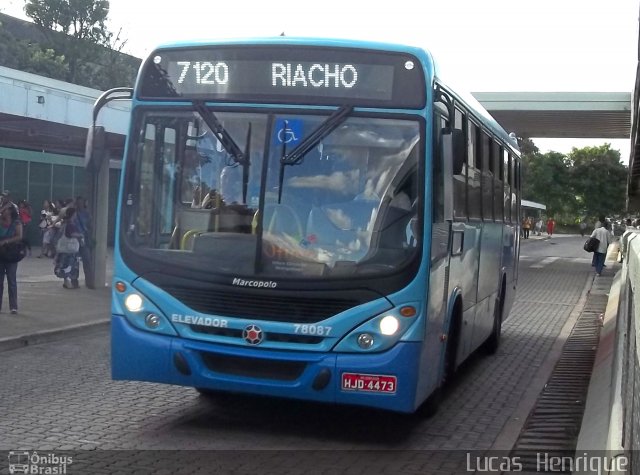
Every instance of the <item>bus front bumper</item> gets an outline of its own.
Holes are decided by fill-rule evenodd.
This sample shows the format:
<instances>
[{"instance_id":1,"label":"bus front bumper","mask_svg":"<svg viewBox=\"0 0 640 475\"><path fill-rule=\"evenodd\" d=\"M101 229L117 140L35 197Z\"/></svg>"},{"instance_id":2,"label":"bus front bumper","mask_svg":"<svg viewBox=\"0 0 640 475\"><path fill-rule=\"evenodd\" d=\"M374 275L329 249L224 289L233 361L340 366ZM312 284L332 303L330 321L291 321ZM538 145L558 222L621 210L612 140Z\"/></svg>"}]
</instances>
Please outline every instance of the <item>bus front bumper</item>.
<instances>
[{"instance_id":1,"label":"bus front bumper","mask_svg":"<svg viewBox=\"0 0 640 475\"><path fill-rule=\"evenodd\" d=\"M414 412L416 384L420 345L415 342L401 342L385 352L368 354L322 353L273 350L251 347L224 345L156 334L138 329L129 324L123 316L112 316L112 378L116 380L138 380L187 386L216 391L246 393L343 404L361 405L401 412Z\"/></svg>"}]
</instances>

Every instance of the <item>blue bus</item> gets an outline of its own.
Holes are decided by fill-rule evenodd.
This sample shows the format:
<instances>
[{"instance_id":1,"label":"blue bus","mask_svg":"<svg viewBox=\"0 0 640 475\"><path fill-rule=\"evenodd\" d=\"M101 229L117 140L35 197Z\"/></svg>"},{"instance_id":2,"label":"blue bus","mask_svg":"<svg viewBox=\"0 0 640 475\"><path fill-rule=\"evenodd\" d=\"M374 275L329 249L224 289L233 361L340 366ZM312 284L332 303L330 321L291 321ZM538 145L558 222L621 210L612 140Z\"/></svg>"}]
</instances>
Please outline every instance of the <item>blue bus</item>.
<instances>
[{"instance_id":1,"label":"blue bus","mask_svg":"<svg viewBox=\"0 0 640 475\"><path fill-rule=\"evenodd\" d=\"M490 353L497 350L503 321L508 315L515 296L519 247L520 170L518 144L471 96L458 93L442 80L431 54L419 48L367 42L281 38L172 44L159 47L143 62L132 96L132 116L124 154L117 215L112 310L112 378L119 380L151 381L192 387L204 394L243 393L363 406L408 413L433 403L458 366L481 346Z\"/></svg>"}]
</instances>

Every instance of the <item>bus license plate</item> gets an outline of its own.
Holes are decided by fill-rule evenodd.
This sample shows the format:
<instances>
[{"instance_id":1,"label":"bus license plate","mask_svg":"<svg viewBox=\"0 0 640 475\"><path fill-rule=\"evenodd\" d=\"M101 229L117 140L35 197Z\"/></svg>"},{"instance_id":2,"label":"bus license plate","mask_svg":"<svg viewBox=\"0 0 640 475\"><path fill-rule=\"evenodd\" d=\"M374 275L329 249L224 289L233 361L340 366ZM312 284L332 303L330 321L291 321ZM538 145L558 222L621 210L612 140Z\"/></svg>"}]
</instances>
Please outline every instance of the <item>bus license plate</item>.
<instances>
[{"instance_id":1,"label":"bus license plate","mask_svg":"<svg viewBox=\"0 0 640 475\"><path fill-rule=\"evenodd\" d=\"M362 374L350 373L342 373L342 390L351 391L379 392L384 393L396 393L397 379L395 376Z\"/></svg>"}]
</instances>

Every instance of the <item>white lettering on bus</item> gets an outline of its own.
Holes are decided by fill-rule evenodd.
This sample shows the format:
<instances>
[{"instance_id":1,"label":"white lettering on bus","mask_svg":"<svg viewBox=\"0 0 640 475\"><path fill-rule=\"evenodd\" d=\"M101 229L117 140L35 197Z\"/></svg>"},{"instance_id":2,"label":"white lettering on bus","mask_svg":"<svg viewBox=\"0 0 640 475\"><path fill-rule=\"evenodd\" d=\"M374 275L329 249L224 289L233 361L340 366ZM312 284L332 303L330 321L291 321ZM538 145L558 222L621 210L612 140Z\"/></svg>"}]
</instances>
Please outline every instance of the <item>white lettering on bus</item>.
<instances>
[{"instance_id":1,"label":"white lettering on bus","mask_svg":"<svg viewBox=\"0 0 640 475\"><path fill-rule=\"evenodd\" d=\"M246 280L239 278L233 278L232 285L240 286L245 287L268 288L273 288L277 287L277 282L271 281L250 280Z\"/></svg>"},{"instance_id":2,"label":"white lettering on bus","mask_svg":"<svg viewBox=\"0 0 640 475\"><path fill-rule=\"evenodd\" d=\"M348 64L344 65L314 64L307 69L302 64L280 63L272 63L272 86L277 87L310 87L318 88L323 87L346 88L350 88L354 87L358 80L358 72L355 66Z\"/></svg>"},{"instance_id":3,"label":"white lettering on bus","mask_svg":"<svg viewBox=\"0 0 640 475\"><path fill-rule=\"evenodd\" d=\"M194 315L171 314L171 318L172 322L185 324L192 325L196 325L212 327L223 328L228 328L228 321L224 319L212 317L206 317Z\"/></svg>"},{"instance_id":4,"label":"white lettering on bus","mask_svg":"<svg viewBox=\"0 0 640 475\"><path fill-rule=\"evenodd\" d=\"M229 66L224 62L217 62L213 63L209 61L202 62L198 61L193 62L189 61L178 61L177 63L182 69L178 81L179 85L183 83L190 69L194 70L196 84L228 84L229 80Z\"/></svg>"}]
</instances>

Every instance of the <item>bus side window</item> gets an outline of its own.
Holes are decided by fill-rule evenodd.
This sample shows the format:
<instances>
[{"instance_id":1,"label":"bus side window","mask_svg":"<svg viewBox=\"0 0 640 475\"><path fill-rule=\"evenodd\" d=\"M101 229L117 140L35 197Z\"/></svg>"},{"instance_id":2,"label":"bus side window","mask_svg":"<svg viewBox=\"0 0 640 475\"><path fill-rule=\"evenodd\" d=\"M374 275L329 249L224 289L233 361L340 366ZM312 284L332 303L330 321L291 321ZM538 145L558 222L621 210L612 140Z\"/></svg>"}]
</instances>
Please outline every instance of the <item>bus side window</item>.
<instances>
[{"instance_id":1,"label":"bus side window","mask_svg":"<svg viewBox=\"0 0 640 475\"><path fill-rule=\"evenodd\" d=\"M518 179L517 175L519 171L517 165L516 157L510 154L510 165L511 187L511 218L513 223L519 223L518 204L518 199L519 195L518 188Z\"/></svg>"},{"instance_id":2,"label":"bus side window","mask_svg":"<svg viewBox=\"0 0 640 475\"><path fill-rule=\"evenodd\" d=\"M445 180L443 164L441 131L447 127L448 123L446 118L437 113L434 118L433 143L433 155L434 159L433 172L433 222L443 222L444 218L444 200L449 198L445 194L444 180Z\"/></svg>"},{"instance_id":3,"label":"bus side window","mask_svg":"<svg viewBox=\"0 0 640 475\"><path fill-rule=\"evenodd\" d=\"M478 137L479 127L474 123L468 120L468 137L467 168L467 196L468 212L469 218L482 219L482 200L480 184L481 175L480 164L479 144Z\"/></svg>"},{"instance_id":4,"label":"bus side window","mask_svg":"<svg viewBox=\"0 0 640 475\"><path fill-rule=\"evenodd\" d=\"M464 156L462 169L459 174L455 174L455 170L453 177L453 209L454 219L462 220L466 220L467 216L467 150L464 150L465 158ZM466 117L460 109L456 108L455 113L454 125L455 129L462 130L466 136L467 130L466 124L467 120Z\"/></svg>"},{"instance_id":5,"label":"bus side window","mask_svg":"<svg viewBox=\"0 0 640 475\"><path fill-rule=\"evenodd\" d=\"M504 221L507 223L511 223L511 190L510 167L510 163L511 161L510 156L507 151L503 149L502 151L503 169L503 181L504 189L503 193L504 209Z\"/></svg>"},{"instance_id":6,"label":"bus side window","mask_svg":"<svg viewBox=\"0 0 640 475\"><path fill-rule=\"evenodd\" d=\"M504 205L503 200L503 184L502 180L503 172L502 149L498 143L494 140L492 144L492 157L494 180L493 200L494 206L494 217L495 221L503 222L503 209Z\"/></svg>"},{"instance_id":7,"label":"bus side window","mask_svg":"<svg viewBox=\"0 0 640 475\"><path fill-rule=\"evenodd\" d=\"M483 220L488 221L493 221L493 179L491 154L490 153L491 149L490 145L491 139L486 133L481 132L481 151L482 173L481 185L482 193L482 210Z\"/></svg>"}]
</instances>

